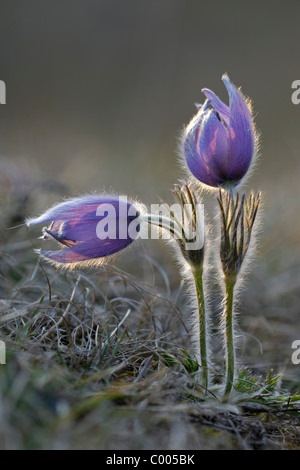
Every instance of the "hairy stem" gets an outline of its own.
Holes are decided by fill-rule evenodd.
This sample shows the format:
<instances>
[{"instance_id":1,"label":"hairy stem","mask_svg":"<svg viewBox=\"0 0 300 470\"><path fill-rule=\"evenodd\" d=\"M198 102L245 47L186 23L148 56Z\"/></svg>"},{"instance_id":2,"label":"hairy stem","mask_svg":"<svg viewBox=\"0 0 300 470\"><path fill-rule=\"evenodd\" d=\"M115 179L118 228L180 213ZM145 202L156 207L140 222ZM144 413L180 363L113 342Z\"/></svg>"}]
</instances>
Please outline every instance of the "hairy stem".
<instances>
[{"instance_id":1,"label":"hairy stem","mask_svg":"<svg viewBox=\"0 0 300 470\"><path fill-rule=\"evenodd\" d=\"M199 335L199 346L200 356L202 371L202 383L203 387L208 388L208 374L207 351L207 339L206 322L205 303L205 299L203 285L203 269L202 265L194 267L193 272L196 290L198 309Z\"/></svg>"},{"instance_id":2,"label":"hairy stem","mask_svg":"<svg viewBox=\"0 0 300 470\"><path fill-rule=\"evenodd\" d=\"M224 397L228 397L234 384L236 363L235 365L235 349L233 317L234 288L235 287L236 279L234 278L226 278L225 281L226 290L224 314L225 318L225 334L226 356L226 381Z\"/></svg>"}]
</instances>

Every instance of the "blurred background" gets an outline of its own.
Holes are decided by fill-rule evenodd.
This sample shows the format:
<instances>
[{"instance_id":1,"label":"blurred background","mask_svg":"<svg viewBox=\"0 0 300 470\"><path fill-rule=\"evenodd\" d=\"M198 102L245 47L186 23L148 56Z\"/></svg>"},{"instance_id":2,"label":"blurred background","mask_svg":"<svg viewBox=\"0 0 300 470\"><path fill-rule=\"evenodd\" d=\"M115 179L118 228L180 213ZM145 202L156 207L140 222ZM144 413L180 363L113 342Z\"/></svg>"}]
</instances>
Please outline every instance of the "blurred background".
<instances>
[{"instance_id":1,"label":"blurred background","mask_svg":"<svg viewBox=\"0 0 300 470\"><path fill-rule=\"evenodd\" d=\"M171 202L170 188L182 176L177 157L178 139L183 125L188 123L196 110L194 103L203 101L202 88L207 86L227 102L227 93L220 78L226 71L232 80L253 102L256 124L261 136L260 158L256 169L247 183L246 190L261 189L264 193L264 213L260 251L250 276L247 307L272 340L269 350L282 361L282 343L289 361L292 343L287 337L291 332L291 339L300 339L299 318L300 265L299 246L300 105L291 103L292 81L300 79L299 58L299 25L300 5L298 1L283 1L161 0L53 0L46 2L35 0L2 0L0 19L0 77L7 85L7 105L0 105L0 168L1 198L8 203L2 207L8 212L12 211L11 203L19 196L19 210L9 222L10 226L48 207L48 193L54 202L65 196L106 189L136 197L146 203ZM31 198L32 206L22 204Z\"/></svg>"},{"instance_id":2,"label":"blurred background","mask_svg":"<svg viewBox=\"0 0 300 470\"><path fill-rule=\"evenodd\" d=\"M220 77L225 72L253 101L258 130L262 134L261 147L262 157L258 168L249 184L265 189L267 184L282 186L285 177L290 174L297 177L300 169L298 150L300 135L300 107L291 103L291 83L300 77L298 56L300 3L296 1L262 1L240 2L236 1L158 0L147 1L135 0L53 0L49 2L17 0L13 2L2 0L0 20L0 79L5 81L7 89L7 104L0 106L0 155L29 162L47 176L52 176L67 186L72 193L113 187L117 192L125 192L149 202L157 202L156 197L169 197L169 188L181 175L177 162L177 144L181 129L195 113L194 102L203 102L202 87L209 87L227 102L227 94Z\"/></svg>"}]
</instances>

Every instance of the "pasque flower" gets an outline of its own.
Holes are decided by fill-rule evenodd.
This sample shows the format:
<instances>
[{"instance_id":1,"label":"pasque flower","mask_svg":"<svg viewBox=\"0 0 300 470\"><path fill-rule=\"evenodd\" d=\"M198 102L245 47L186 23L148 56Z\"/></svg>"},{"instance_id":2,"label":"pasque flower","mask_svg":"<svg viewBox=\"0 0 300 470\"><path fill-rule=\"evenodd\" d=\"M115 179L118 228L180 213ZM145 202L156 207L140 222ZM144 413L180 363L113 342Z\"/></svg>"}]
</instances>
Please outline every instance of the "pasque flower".
<instances>
[{"instance_id":1,"label":"pasque flower","mask_svg":"<svg viewBox=\"0 0 300 470\"><path fill-rule=\"evenodd\" d=\"M65 265L71 268L79 264L95 265L101 263L105 258L122 250L131 244L138 237L140 218L138 206L128 202L126 197L94 195L89 195L81 197L74 198L56 205L48 210L39 217L26 220L26 224L30 226L42 223L51 223L49 227L43 229L43 239L54 239L59 242L64 249L53 251L38 251L43 257L59 265Z\"/></svg>"},{"instance_id":2,"label":"pasque flower","mask_svg":"<svg viewBox=\"0 0 300 470\"><path fill-rule=\"evenodd\" d=\"M182 138L183 152L185 161L190 171L200 182L213 187L219 187L236 186L246 174L252 161L255 151L255 145L256 141L250 105L241 92L232 84L227 75L223 75L222 79L227 89L229 96L229 106L224 103L209 89L202 90L207 99L203 105L198 106L198 112L185 129Z\"/></svg>"}]
</instances>

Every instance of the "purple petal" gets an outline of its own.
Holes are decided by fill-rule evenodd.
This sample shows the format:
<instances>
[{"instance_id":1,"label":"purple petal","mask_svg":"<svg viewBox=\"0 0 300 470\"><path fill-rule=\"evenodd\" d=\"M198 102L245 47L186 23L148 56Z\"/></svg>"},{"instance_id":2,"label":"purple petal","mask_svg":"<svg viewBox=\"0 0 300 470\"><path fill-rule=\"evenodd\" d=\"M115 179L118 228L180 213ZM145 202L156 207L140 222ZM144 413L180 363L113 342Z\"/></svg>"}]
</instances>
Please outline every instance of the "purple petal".
<instances>
[{"instance_id":1,"label":"purple petal","mask_svg":"<svg viewBox=\"0 0 300 470\"><path fill-rule=\"evenodd\" d=\"M229 142L230 165L228 175L228 180L240 180L246 173L250 165L253 156L255 143L254 138L254 131L250 109L245 98L242 94L230 81L227 75L222 78L229 94L230 108Z\"/></svg>"},{"instance_id":2,"label":"purple petal","mask_svg":"<svg viewBox=\"0 0 300 470\"><path fill-rule=\"evenodd\" d=\"M185 143L185 153L188 165L194 176L205 184L217 187L226 175L228 170L228 140L227 131L223 124L218 117L216 111L211 110L206 112L200 124L196 129L194 133L193 139L187 139Z\"/></svg>"},{"instance_id":3,"label":"purple petal","mask_svg":"<svg viewBox=\"0 0 300 470\"><path fill-rule=\"evenodd\" d=\"M109 239L105 240L99 240L98 238L93 240L80 243L73 246L56 251L40 251L41 256L42 256L50 261L61 264L72 264L88 262L87 264L93 264L89 262L101 259L116 253L127 247L132 243L133 239L123 240L118 239L114 240Z\"/></svg>"},{"instance_id":4,"label":"purple petal","mask_svg":"<svg viewBox=\"0 0 300 470\"><path fill-rule=\"evenodd\" d=\"M230 119L230 109L228 105L227 105L216 96L215 93L208 89L204 88L202 91L206 97L208 99L209 99L210 103L214 109L218 112L220 116L228 126Z\"/></svg>"},{"instance_id":5,"label":"purple petal","mask_svg":"<svg viewBox=\"0 0 300 470\"><path fill-rule=\"evenodd\" d=\"M26 224L29 226L35 225L41 223L45 223L55 221L58 223L60 221L69 220L72 224L77 222L77 221L85 216L85 220L94 216L99 205L104 204L111 204L116 207L123 203L122 198L94 195L85 196L71 199L56 205L49 209L39 217L26 220Z\"/></svg>"},{"instance_id":6,"label":"purple petal","mask_svg":"<svg viewBox=\"0 0 300 470\"><path fill-rule=\"evenodd\" d=\"M205 118L202 123L199 142L199 153L205 164L208 172L213 172L217 177L220 180L227 176L228 172L229 159L228 148L228 134L225 127L218 117L216 112L213 109Z\"/></svg>"}]
</instances>

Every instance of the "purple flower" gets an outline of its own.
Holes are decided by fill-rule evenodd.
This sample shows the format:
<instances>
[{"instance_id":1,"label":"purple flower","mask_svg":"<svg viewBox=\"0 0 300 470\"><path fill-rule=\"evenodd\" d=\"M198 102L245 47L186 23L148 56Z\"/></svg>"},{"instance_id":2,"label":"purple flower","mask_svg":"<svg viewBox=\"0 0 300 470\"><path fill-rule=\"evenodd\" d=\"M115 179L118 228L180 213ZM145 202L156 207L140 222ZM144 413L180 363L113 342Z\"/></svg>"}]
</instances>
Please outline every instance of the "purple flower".
<instances>
[{"instance_id":1,"label":"purple flower","mask_svg":"<svg viewBox=\"0 0 300 470\"><path fill-rule=\"evenodd\" d=\"M139 232L140 214L136 206L127 201L126 197L90 195L72 199L56 205L37 218L27 219L25 223L29 226L51 222L49 227L43 229L43 239L54 239L60 243L64 249L56 251L38 251L44 258L57 264L72 268L78 265L96 265L104 261L103 259L122 250L131 244L137 237Z\"/></svg>"},{"instance_id":2,"label":"purple flower","mask_svg":"<svg viewBox=\"0 0 300 470\"><path fill-rule=\"evenodd\" d=\"M229 106L224 103L209 89L202 90L207 99L203 105L199 107L198 112L186 128L184 132L182 141L184 157L190 171L198 180L207 185L215 187L221 187L236 186L246 174L252 161L255 150L255 135L250 106L241 92L232 84L227 75L223 75L222 79L227 89L229 96Z\"/></svg>"}]
</instances>

